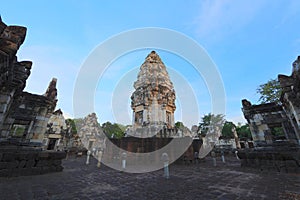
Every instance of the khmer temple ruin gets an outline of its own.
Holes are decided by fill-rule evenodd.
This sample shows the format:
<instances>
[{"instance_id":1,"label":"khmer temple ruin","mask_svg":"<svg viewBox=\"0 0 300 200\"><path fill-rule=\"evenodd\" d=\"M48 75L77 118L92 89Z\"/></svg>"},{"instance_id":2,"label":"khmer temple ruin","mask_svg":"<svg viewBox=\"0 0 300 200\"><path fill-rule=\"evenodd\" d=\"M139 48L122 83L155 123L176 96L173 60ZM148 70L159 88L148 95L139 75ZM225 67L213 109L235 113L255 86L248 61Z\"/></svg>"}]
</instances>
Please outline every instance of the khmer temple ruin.
<instances>
[{"instance_id":1,"label":"khmer temple ruin","mask_svg":"<svg viewBox=\"0 0 300 200\"><path fill-rule=\"evenodd\" d=\"M171 137L175 135L175 130L174 113L176 108L175 101L176 97L174 88L167 71L166 67L159 56L155 51L152 51L146 58L140 69L137 79L134 83L134 91L131 97L131 107L133 111L133 116L132 123L135 136L145 136L149 137L153 136L162 137Z\"/></svg>"},{"instance_id":2,"label":"khmer temple ruin","mask_svg":"<svg viewBox=\"0 0 300 200\"><path fill-rule=\"evenodd\" d=\"M32 63L31 61L18 61L16 55L17 51L24 41L26 34L26 28L19 26L6 26L1 20L0 25L0 42L1 40L0 49L0 61L1 77L0 81L1 86L0 97L0 139L17 138L23 141L37 141L41 142L44 137L44 133L46 129L47 122L55 108L57 100L56 79L52 80L45 94L46 95L40 95L32 94L23 91L26 85L26 81L30 74Z\"/></svg>"},{"instance_id":3,"label":"khmer temple ruin","mask_svg":"<svg viewBox=\"0 0 300 200\"><path fill-rule=\"evenodd\" d=\"M57 92L56 85L57 81L54 77L44 95L33 94L23 91L26 85L26 81L29 77L32 64L32 61L18 61L16 55L18 50L24 41L26 34L26 27L18 26L8 26L0 19L0 108L0 164L1 162L0 176L24 175L45 173L53 171L62 171L61 159L65 157L64 152L41 152L42 148L48 121L52 114L56 106L57 100Z\"/></svg>"},{"instance_id":4,"label":"khmer temple ruin","mask_svg":"<svg viewBox=\"0 0 300 200\"><path fill-rule=\"evenodd\" d=\"M289 167L295 170L299 170L300 166L300 89L300 56L298 56L297 60L293 62L292 66L293 66L292 74L289 76L279 74L278 77L282 91L279 103L268 103L257 105L253 105L247 100L243 98L242 102L243 107L242 110L246 119L249 124L255 147L255 149L250 151L245 150L240 152L240 155L242 159L242 165L249 166L256 166L260 167L268 165L273 167L280 171L283 167L287 172ZM284 138L277 139L272 132L275 127L283 129L284 134Z\"/></svg>"},{"instance_id":5,"label":"khmer temple ruin","mask_svg":"<svg viewBox=\"0 0 300 200\"><path fill-rule=\"evenodd\" d=\"M66 141L66 137L69 137L70 131L71 133L70 128L67 124L62 112L60 108L51 115L48 121L47 128L44 138L43 143L45 145L45 149L50 150L56 150L63 151L66 147L67 146Z\"/></svg>"},{"instance_id":6,"label":"khmer temple ruin","mask_svg":"<svg viewBox=\"0 0 300 200\"><path fill-rule=\"evenodd\" d=\"M99 151L105 149L105 142L106 138L103 131L98 122L97 117L95 113L91 113L84 118L82 124L77 123L78 134L80 138L81 146L86 148L88 150L93 150L94 155L95 154Z\"/></svg>"},{"instance_id":7,"label":"khmer temple ruin","mask_svg":"<svg viewBox=\"0 0 300 200\"><path fill-rule=\"evenodd\" d=\"M296 144L300 144L300 67L300 56L293 63L293 68L291 76L282 75L278 75L278 79L280 83L282 90L281 98L280 99L280 103L269 103L257 105L253 105L246 99L242 100L243 109L242 109L245 117L250 126L251 133L256 144L263 142L271 144L274 140L274 137L272 135L272 127L282 127L285 134L286 139L290 142Z\"/></svg>"}]
</instances>

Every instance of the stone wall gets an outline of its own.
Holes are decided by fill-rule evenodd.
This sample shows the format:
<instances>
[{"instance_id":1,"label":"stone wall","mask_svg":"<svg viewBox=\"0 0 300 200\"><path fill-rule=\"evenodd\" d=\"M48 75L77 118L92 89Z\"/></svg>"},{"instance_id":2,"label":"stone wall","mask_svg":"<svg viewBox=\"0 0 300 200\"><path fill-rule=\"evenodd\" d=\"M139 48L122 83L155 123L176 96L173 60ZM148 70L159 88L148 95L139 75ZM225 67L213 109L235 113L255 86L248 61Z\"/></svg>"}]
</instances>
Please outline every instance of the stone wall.
<instances>
[{"instance_id":1,"label":"stone wall","mask_svg":"<svg viewBox=\"0 0 300 200\"><path fill-rule=\"evenodd\" d=\"M48 173L53 172L58 172L63 170L63 167L61 165L61 160L65 158L66 154L65 152L49 151L42 151L39 149L29 147L13 146L9 146L0 146L0 177L22 176L31 175L36 175Z\"/></svg>"},{"instance_id":2,"label":"stone wall","mask_svg":"<svg viewBox=\"0 0 300 200\"><path fill-rule=\"evenodd\" d=\"M124 137L126 138L118 139L110 139L110 141L121 149L134 153L142 153L140 154L154 152L155 154L155 151L160 149L167 145L173 140L176 140L172 142L179 144L178 145L178 149L181 143L192 140L190 137L178 138L142 138L128 137ZM178 162L182 161L185 159L189 160L193 160L194 158L194 154L195 152L199 152L200 148L201 148L202 142L201 140L193 140L191 144L184 153L183 153L181 157L177 159ZM107 147L105 150L105 156L110 158L112 159L116 157L120 156L123 151L113 151L118 149L115 148L111 145L107 145ZM158 162L161 158L161 155L157 153L157 157L156 155ZM173 156L172 151L168 157L173 158ZM177 149L174 149L174 153L177 150ZM130 160L130 158L127 159Z\"/></svg>"},{"instance_id":3,"label":"stone wall","mask_svg":"<svg viewBox=\"0 0 300 200\"><path fill-rule=\"evenodd\" d=\"M293 173L300 173L300 150L299 146L290 144L280 144L274 145L270 146L267 146L254 149L247 149L239 150L238 155L241 160L241 167L250 167L259 169L262 171L273 171Z\"/></svg>"}]
</instances>

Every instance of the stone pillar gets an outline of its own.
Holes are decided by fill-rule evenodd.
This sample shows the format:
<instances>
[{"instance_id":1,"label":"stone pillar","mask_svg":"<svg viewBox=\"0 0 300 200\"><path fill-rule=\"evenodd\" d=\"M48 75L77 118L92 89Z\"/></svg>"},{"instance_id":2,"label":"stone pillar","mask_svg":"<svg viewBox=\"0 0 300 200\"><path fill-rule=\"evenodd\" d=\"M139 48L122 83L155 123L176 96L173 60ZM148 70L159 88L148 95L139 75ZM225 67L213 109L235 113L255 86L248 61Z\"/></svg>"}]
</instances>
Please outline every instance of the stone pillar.
<instances>
[{"instance_id":1,"label":"stone pillar","mask_svg":"<svg viewBox=\"0 0 300 200\"><path fill-rule=\"evenodd\" d=\"M30 139L30 141L38 142L42 142L43 138L44 140L44 135L46 131L47 127L47 124L51 114L46 112L48 112L49 111L45 108L40 108L40 110L38 114L35 119L35 121L29 133L28 135L27 133L26 139Z\"/></svg>"},{"instance_id":2,"label":"stone pillar","mask_svg":"<svg viewBox=\"0 0 300 200\"><path fill-rule=\"evenodd\" d=\"M166 118L166 111L165 106L163 106L162 111L162 121L165 123L167 123Z\"/></svg>"},{"instance_id":3,"label":"stone pillar","mask_svg":"<svg viewBox=\"0 0 300 200\"><path fill-rule=\"evenodd\" d=\"M135 112L133 110L132 115L132 125L135 125Z\"/></svg>"},{"instance_id":4,"label":"stone pillar","mask_svg":"<svg viewBox=\"0 0 300 200\"><path fill-rule=\"evenodd\" d=\"M289 103L290 109L289 107L290 115L290 120L294 128L296 138L298 139L298 143L300 144L300 108L297 107L292 104L293 103L289 101Z\"/></svg>"},{"instance_id":5,"label":"stone pillar","mask_svg":"<svg viewBox=\"0 0 300 200\"><path fill-rule=\"evenodd\" d=\"M240 142L237 134L236 129L234 126L232 129L232 133L233 132L236 145L236 148L239 149L241 148Z\"/></svg>"},{"instance_id":6,"label":"stone pillar","mask_svg":"<svg viewBox=\"0 0 300 200\"><path fill-rule=\"evenodd\" d=\"M149 110L145 109L143 111L143 123L148 121L148 111Z\"/></svg>"},{"instance_id":7,"label":"stone pillar","mask_svg":"<svg viewBox=\"0 0 300 200\"><path fill-rule=\"evenodd\" d=\"M7 122L6 120L7 114L8 116L8 111L10 107L13 100L13 95L14 97L15 90L14 90L10 92L1 91L0 98L0 137L7 137L9 132L7 132L8 128L10 127L6 127L11 125L12 124L7 124L9 120ZM3 124L7 123L6 124L6 125Z\"/></svg>"}]
</instances>

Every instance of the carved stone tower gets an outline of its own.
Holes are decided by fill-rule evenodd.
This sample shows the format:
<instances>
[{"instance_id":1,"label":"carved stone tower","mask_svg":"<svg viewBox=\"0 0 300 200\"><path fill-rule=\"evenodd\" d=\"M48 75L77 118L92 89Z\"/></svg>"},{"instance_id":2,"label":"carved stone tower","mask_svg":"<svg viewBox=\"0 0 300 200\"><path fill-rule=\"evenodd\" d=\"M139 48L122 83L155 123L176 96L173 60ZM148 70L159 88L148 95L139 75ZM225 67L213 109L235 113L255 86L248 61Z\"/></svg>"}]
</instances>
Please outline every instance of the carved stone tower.
<instances>
[{"instance_id":1,"label":"carved stone tower","mask_svg":"<svg viewBox=\"0 0 300 200\"><path fill-rule=\"evenodd\" d=\"M146 58L144 63L141 65L140 70L137 79L134 84L135 91L133 93L131 97L131 107L133 110L133 128L137 130L141 128L162 129L174 129L174 112L176 108L175 103L175 93L174 89L173 84L170 80L168 73L164 64L156 52L152 51Z\"/></svg>"}]
</instances>

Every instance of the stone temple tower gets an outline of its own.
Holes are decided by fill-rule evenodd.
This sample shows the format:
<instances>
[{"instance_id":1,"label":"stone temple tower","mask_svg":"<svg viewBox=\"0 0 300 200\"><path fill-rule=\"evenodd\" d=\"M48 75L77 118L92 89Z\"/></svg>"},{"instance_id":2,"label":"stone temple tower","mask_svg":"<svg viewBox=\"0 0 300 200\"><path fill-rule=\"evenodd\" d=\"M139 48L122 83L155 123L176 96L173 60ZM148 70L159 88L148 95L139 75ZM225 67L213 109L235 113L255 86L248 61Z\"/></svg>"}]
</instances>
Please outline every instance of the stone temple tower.
<instances>
[{"instance_id":1,"label":"stone temple tower","mask_svg":"<svg viewBox=\"0 0 300 200\"><path fill-rule=\"evenodd\" d=\"M170 80L168 73L164 64L157 53L153 50L146 58L144 63L141 65L139 75L138 73L137 81L134 82L134 86L135 90L131 97L131 107L133 111L133 128L136 130L143 130L144 133L146 129L149 130L170 130L174 129L174 112L176 108L175 103L175 93L174 89L173 84Z\"/></svg>"}]
</instances>

